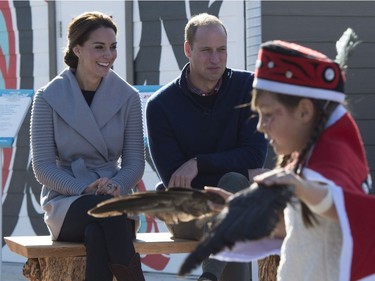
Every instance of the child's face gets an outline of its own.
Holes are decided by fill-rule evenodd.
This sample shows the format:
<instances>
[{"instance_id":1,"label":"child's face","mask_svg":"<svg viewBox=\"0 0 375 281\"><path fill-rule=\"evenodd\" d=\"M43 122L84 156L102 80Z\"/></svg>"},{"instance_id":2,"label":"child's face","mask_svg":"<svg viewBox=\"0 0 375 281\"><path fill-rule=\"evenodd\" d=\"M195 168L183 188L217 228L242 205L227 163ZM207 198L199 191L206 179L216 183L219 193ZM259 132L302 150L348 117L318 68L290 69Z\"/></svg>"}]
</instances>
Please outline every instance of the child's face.
<instances>
[{"instance_id":1,"label":"child's face","mask_svg":"<svg viewBox=\"0 0 375 281\"><path fill-rule=\"evenodd\" d=\"M310 134L310 128L302 116L300 106L291 109L282 104L275 98L275 94L268 93L264 93L257 97L257 105L256 110L259 115L259 120L257 126L258 131L264 133L265 137L268 139L276 154L281 155L287 155L296 151L298 152L302 150Z\"/></svg>"}]
</instances>

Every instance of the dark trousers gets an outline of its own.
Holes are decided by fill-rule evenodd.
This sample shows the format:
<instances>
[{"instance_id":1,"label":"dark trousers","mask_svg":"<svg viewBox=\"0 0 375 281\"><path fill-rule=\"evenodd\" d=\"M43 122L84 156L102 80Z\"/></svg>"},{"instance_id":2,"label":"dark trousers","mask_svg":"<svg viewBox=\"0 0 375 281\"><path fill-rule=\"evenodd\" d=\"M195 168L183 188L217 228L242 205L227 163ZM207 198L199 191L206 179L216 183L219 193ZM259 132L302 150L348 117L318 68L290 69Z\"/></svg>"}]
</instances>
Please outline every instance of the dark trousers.
<instances>
[{"instance_id":1,"label":"dark trousers","mask_svg":"<svg viewBox=\"0 0 375 281\"><path fill-rule=\"evenodd\" d=\"M80 242L84 242L86 249L86 281L112 281L113 275L110 269L109 264L115 264L128 265L135 252L133 243L134 231L132 228L132 220L128 220L126 215L106 218L95 218L87 214L87 211L93 208L99 203L113 197L108 195L85 195L75 201L70 207L64 220L63 225L57 241Z\"/></svg>"},{"instance_id":2,"label":"dark trousers","mask_svg":"<svg viewBox=\"0 0 375 281\"><path fill-rule=\"evenodd\" d=\"M202 264L202 270L205 274L207 272L215 276L219 281L247 281L251 280L251 264L247 263L240 263L224 262L214 259L207 258L209 259L204 260ZM200 240L207 230L206 226L202 227L197 227L197 221L192 221L188 222L171 225L167 225L167 227L174 237L195 240ZM243 189L247 188L250 184L247 178L241 174L232 172L224 175L220 180L217 186L226 190L232 193L235 193Z\"/></svg>"}]
</instances>

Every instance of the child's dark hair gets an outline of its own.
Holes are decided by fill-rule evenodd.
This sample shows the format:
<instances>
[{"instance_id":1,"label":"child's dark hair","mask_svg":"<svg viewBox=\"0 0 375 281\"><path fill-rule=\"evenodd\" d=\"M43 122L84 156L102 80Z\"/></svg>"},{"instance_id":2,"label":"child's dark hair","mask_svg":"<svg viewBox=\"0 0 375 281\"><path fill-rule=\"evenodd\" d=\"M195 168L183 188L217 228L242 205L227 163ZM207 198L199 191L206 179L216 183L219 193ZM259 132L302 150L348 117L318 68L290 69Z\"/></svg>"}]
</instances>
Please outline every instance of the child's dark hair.
<instances>
[{"instance_id":1,"label":"child's dark hair","mask_svg":"<svg viewBox=\"0 0 375 281\"><path fill-rule=\"evenodd\" d=\"M314 144L315 144L324 130L329 117L333 110L337 107L338 103L331 101L315 99L309 99L313 102L316 113L314 123L314 128L308 141L300 153L294 168L294 172L299 175L302 175L302 171L309 152ZM282 104L288 109L294 109L302 99L306 99L306 97L301 97L270 92L262 90L256 90L254 89L252 93L252 101L251 106L254 111L257 106L257 98L264 93L268 93L272 95ZM301 202L302 214L303 221L306 227L313 226L317 221L315 216L307 206L307 205ZM276 167L285 167L293 160L291 155L281 155L277 157Z\"/></svg>"}]
</instances>

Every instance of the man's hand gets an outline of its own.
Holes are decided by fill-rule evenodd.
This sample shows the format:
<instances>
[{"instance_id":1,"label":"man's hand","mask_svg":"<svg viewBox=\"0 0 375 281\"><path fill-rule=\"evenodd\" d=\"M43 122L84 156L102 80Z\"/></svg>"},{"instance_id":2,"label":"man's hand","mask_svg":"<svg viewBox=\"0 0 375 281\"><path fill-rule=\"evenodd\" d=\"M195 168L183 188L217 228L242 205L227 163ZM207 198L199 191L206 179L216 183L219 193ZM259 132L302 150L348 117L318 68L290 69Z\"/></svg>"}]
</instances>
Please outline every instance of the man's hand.
<instances>
[{"instance_id":1,"label":"man's hand","mask_svg":"<svg viewBox=\"0 0 375 281\"><path fill-rule=\"evenodd\" d=\"M193 158L189 160L179 167L172 175L169 182L168 187L191 187L191 183L193 179L197 176L198 173L197 160Z\"/></svg>"}]
</instances>

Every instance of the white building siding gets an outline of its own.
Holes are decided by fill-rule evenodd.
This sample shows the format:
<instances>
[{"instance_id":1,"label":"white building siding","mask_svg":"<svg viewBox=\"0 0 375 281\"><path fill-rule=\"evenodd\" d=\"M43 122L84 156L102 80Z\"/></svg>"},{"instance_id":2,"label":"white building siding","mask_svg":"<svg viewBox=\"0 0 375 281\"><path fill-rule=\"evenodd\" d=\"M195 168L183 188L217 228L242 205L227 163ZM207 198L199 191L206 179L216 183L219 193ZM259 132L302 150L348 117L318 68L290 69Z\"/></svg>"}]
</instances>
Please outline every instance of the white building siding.
<instances>
[{"instance_id":1,"label":"white building siding","mask_svg":"<svg viewBox=\"0 0 375 281\"><path fill-rule=\"evenodd\" d=\"M258 50L261 43L261 0L247 0L245 8L246 12L245 14L246 20L246 69L251 70L249 71L254 71L257 57Z\"/></svg>"}]
</instances>

